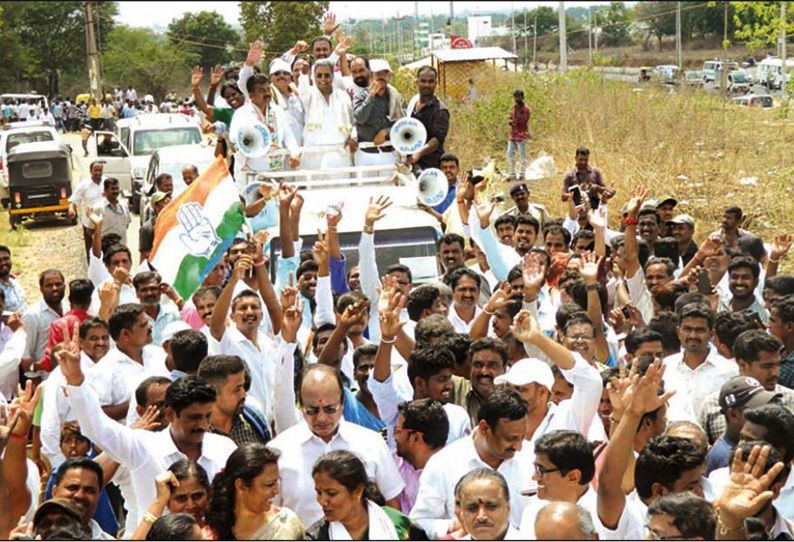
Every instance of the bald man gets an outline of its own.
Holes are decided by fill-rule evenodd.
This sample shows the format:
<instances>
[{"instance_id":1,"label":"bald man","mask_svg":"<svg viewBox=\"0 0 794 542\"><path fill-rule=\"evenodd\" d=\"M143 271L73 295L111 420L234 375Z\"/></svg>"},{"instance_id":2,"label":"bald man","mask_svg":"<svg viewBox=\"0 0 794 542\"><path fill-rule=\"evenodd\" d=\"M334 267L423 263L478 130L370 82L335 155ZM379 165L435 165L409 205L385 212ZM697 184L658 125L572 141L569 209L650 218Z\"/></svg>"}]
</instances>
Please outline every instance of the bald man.
<instances>
[{"instance_id":1,"label":"bald man","mask_svg":"<svg viewBox=\"0 0 794 542\"><path fill-rule=\"evenodd\" d=\"M589 512L582 506L567 502L552 502L544 507L537 515L535 525L536 540L597 540L598 536Z\"/></svg>"}]
</instances>

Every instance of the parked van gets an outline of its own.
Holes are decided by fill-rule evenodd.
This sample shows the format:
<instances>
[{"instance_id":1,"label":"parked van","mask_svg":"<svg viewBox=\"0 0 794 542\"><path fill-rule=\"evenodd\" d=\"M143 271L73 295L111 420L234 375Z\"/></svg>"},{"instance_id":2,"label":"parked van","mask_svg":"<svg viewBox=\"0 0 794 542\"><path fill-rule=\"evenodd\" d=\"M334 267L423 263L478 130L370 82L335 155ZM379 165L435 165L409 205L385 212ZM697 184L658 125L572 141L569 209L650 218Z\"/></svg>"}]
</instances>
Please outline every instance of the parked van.
<instances>
[{"instance_id":1,"label":"parked van","mask_svg":"<svg viewBox=\"0 0 794 542\"><path fill-rule=\"evenodd\" d=\"M722 74L723 69L725 69L729 72L739 69L739 65L735 62L731 61L725 62L725 68L723 68L723 62L720 60L710 60L704 62L702 73L703 84L711 82L717 84L719 84Z\"/></svg>"},{"instance_id":2,"label":"parked van","mask_svg":"<svg viewBox=\"0 0 794 542\"><path fill-rule=\"evenodd\" d=\"M785 84L788 80L788 75L794 67L794 59L786 59L786 74L783 73L782 66L783 66L782 59L775 57L768 57L759 62L756 69L756 80L769 89L782 89Z\"/></svg>"}]
</instances>

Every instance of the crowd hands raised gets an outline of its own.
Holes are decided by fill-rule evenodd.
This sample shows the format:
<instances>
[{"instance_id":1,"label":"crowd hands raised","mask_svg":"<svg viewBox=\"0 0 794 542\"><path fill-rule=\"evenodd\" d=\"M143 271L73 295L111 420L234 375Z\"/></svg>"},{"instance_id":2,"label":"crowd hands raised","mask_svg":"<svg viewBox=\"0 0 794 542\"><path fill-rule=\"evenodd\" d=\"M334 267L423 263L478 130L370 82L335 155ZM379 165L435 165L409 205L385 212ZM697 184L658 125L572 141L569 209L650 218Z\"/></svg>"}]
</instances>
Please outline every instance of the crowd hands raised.
<instances>
[{"instance_id":1,"label":"crowd hands raised","mask_svg":"<svg viewBox=\"0 0 794 542\"><path fill-rule=\"evenodd\" d=\"M411 267L397 263L381 269L375 255L374 233L387 215L400 212L387 196L370 198L360 229L357 265L348 266L338 238L344 212L329 213L313 247L305 251L299 232L305 193L286 183L263 190L278 204L280 253L274 270L269 265L265 232L238 237L192 298L185 300L155 272L132 270L132 255L117 233L104 233L102 217L92 215L88 277L69 281L55 268L40 272L41 299L32 305L12 274L11 250L0 246L0 300L11 314L0 329L0 452L0 537L16 539L466 539L792 539L794 512L794 413L794 276L777 273L792 244L790 234L765 241L742 228L744 216L738 207L726 208L721 228L696 245L694 218L675 213L676 199L636 188L620 211L620 228L610 229L609 211L618 198L580 148L562 186L569 213L555 220L543 206L530 203L529 185L519 181L508 189L515 206L498 210L484 183L471 183L454 155L437 156L454 196L437 213L446 231L436 242L440 281L414 285ZM253 85L244 100L222 90L229 104L273 103ZM275 91L285 77L285 110L291 110L293 73L272 73ZM313 49L331 55L330 40L319 39ZM296 62L298 77L312 75L311 64ZM349 42L343 35L336 49L341 65ZM289 54L298 56L307 45L299 43ZM337 31L329 17L325 33Z\"/></svg>"}]
</instances>

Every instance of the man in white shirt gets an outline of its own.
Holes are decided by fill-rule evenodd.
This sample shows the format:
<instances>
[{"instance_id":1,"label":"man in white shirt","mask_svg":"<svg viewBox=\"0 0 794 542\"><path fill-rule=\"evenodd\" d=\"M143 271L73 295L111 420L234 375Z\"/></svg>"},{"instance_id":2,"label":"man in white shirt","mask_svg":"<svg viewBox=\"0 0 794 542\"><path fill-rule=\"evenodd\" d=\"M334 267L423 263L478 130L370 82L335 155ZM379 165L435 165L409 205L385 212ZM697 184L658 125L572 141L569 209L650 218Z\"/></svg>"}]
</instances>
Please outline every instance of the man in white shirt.
<instances>
[{"instance_id":1,"label":"man in white shirt","mask_svg":"<svg viewBox=\"0 0 794 542\"><path fill-rule=\"evenodd\" d=\"M456 488L457 519L468 534L460 540L523 540L527 538L510 524L510 494L508 484L504 477L499 473L487 468L479 468L470 472L461 479Z\"/></svg>"},{"instance_id":2,"label":"man in white shirt","mask_svg":"<svg viewBox=\"0 0 794 542\"><path fill-rule=\"evenodd\" d=\"M122 244L127 245L127 230L131 221L131 217L128 207L119 199L120 193L120 188L118 179L112 178L106 178L103 182L103 198L97 206L93 208L93 212L102 217L102 234L114 233L120 236Z\"/></svg>"},{"instance_id":3,"label":"man in white shirt","mask_svg":"<svg viewBox=\"0 0 794 542\"><path fill-rule=\"evenodd\" d=\"M665 380L665 390L675 391L676 395L671 398L668 416L671 421L686 420L696 422L696 407L707 401L710 396L716 394L726 381L739 373L737 364L724 358L709 344L714 322L714 315L709 306L698 304L692 304L682 307L679 316L678 335L683 349L681 353L669 356L663 360L666 367Z\"/></svg>"},{"instance_id":4,"label":"man in white shirt","mask_svg":"<svg viewBox=\"0 0 794 542\"><path fill-rule=\"evenodd\" d=\"M137 93L135 89L134 90L132 86L128 86L128 89L126 93L126 97L127 101L131 101L133 102L137 101Z\"/></svg>"},{"instance_id":5,"label":"man in white shirt","mask_svg":"<svg viewBox=\"0 0 794 542\"><path fill-rule=\"evenodd\" d=\"M89 168L90 176L82 180L69 199L68 217L73 220L77 215L79 209L82 213L82 222L87 262L90 254L93 237L94 224L86 211L89 208L93 208L102 202L103 188L101 182L103 179L103 170L104 166L102 162L96 161L91 163Z\"/></svg>"},{"instance_id":6,"label":"man in white shirt","mask_svg":"<svg viewBox=\"0 0 794 542\"><path fill-rule=\"evenodd\" d=\"M161 348L151 345L152 338L151 333L152 327L142 305L131 303L118 306L113 312L109 320L109 332L116 346L108 352L92 370L90 383L96 392L97 398L106 415L115 420L123 420L127 414L130 400L138 384L147 377L159 375L168 376L168 371L165 365L165 354Z\"/></svg>"},{"instance_id":7,"label":"man in white shirt","mask_svg":"<svg viewBox=\"0 0 794 542\"><path fill-rule=\"evenodd\" d=\"M453 303L450 308L449 319L457 333L470 333L473 323L481 311L477 304L480 291L481 281L485 280L480 275L468 268L462 267L451 272L449 276L449 284L453 292Z\"/></svg>"},{"instance_id":8,"label":"man in white shirt","mask_svg":"<svg viewBox=\"0 0 794 542\"><path fill-rule=\"evenodd\" d=\"M46 381L42 398L41 431L42 453L49 461L53 468L57 468L65 459L60 447L61 430L63 423L74 418L66 396L64 390L66 383L60 366L56 366L49 375ZM93 368L109 352L110 338L107 323L98 318L91 318L82 323L79 330L80 361L83 374L89 375ZM52 356L56 359L59 347L55 346Z\"/></svg>"},{"instance_id":9,"label":"man in white shirt","mask_svg":"<svg viewBox=\"0 0 794 542\"><path fill-rule=\"evenodd\" d=\"M23 356L23 362L26 366L41 359L44 355L49 338L50 324L63 316L64 312L62 304L66 286L63 275L58 269L47 269L40 274L39 283L42 299L26 311L23 318L27 335L25 350Z\"/></svg>"},{"instance_id":10,"label":"man in white shirt","mask_svg":"<svg viewBox=\"0 0 794 542\"><path fill-rule=\"evenodd\" d=\"M331 367L321 364L312 364L305 369L300 387L299 398L304 420L282 432L266 445L280 452L279 464L280 494L273 503L294 510L304 525L310 525L323 517L322 511L315 497L315 490L311 472L315 461L325 453L337 450L347 450L356 454L363 462L370 478L374 480L389 506L399 509L397 498L405 487L386 444L378 433L342 420L345 397L340 373Z\"/></svg>"},{"instance_id":11,"label":"man in white shirt","mask_svg":"<svg viewBox=\"0 0 794 542\"><path fill-rule=\"evenodd\" d=\"M516 391L501 387L490 395L480 408L478 425L471 435L456 441L437 453L427 462L420 478L416 502L410 515L427 533L432 540L442 537L455 529L455 488L462 477L474 469L482 467L497 471L508 481L511 507L510 519L513 526L518 525L527 500L520 492L531 484L532 450L523 447L528 403Z\"/></svg>"},{"instance_id":12,"label":"man in white shirt","mask_svg":"<svg viewBox=\"0 0 794 542\"><path fill-rule=\"evenodd\" d=\"M27 337L24 324L19 314L12 314L5 323L0 323L0 403L11 400L16 393L19 382L19 367L22 359ZM0 309L2 309L2 295L0 295Z\"/></svg>"},{"instance_id":13,"label":"man in white shirt","mask_svg":"<svg viewBox=\"0 0 794 542\"><path fill-rule=\"evenodd\" d=\"M224 467L229 456L236 448L233 442L225 437L208 433L209 422L216 395L215 389L197 377L190 376L179 379L168 387L165 397L165 417L169 425L167 429L157 432L134 430L115 422L103 414L99 401L90 386L85 386L76 344L69 344L61 355L61 365L66 382L70 404L80 422L83 434L98 445L130 472L136 503L132 509L138 513L127 516L127 525L138 525L143 518L138 515L149 508L157 495L153 479L177 460L189 459L200 464L211 478Z\"/></svg>"},{"instance_id":14,"label":"man in white shirt","mask_svg":"<svg viewBox=\"0 0 794 542\"><path fill-rule=\"evenodd\" d=\"M162 282L162 278L158 273L151 271L137 273L133 278L133 283L139 303L144 306L146 314L152 326L152 344L159 347L163 345L163 333L167 325L179 319L179 311L183 304L182 300L171 286ZM163 294L170 298L171 303L160 303Z\"/></svg>"}]
</instances>

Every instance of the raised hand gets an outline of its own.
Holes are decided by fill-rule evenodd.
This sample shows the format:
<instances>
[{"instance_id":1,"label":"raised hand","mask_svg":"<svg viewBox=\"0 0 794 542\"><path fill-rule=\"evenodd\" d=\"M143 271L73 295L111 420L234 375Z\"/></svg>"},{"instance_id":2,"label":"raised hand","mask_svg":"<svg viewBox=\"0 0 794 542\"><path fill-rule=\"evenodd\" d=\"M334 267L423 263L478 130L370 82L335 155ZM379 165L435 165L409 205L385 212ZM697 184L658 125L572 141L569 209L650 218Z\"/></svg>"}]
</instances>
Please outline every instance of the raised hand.
<instances>
[{"instance_id":1,"label":"raised hand","mask_svg":"<svg viewBox=\"0 0 794 542\"><path fill-rule=\"evenodd\" d=\"M330 12L326 14L324 19L323 32L325 36L331 36L340 28L341 24L336 22L336 15Z\"/></svg>"},{"instance_id":2,"label":"raised hand","mask_svg":"<svg viewBox=\"0 0 794 542\"><path fill-rule=\"evenodd\" d=\"M646 372L641 378L637 379L636 385L632 382L633 392L627 408L640 417L645 414L656 410L665 404L675 393L675 391L668 391L661 395L657 394L663 382L662 381L665 368L660 359L656 359L648 368Z\"/></svg>"},{"instance_id":3,"label":"raised hand","mask_svg":"<svg viewBox=\"0 0 794 542\"><path fill-rule=\"evenodd\" d=\"M292 53L293 55L297 55L308 50L310 48L309 47L308 43L302 40L298 40L292 49Z\"/></svg>"},{"instance_id":4,"label":"raised hand","mask_svg":"<svg viewBox=\"0 0 794 542\"><path fill-rule=\"evenodd\" d=\"M340 317L339 321L339 325L345 328L348 328L357 323L360 323L363 317L367 313L368 307L368 302L362 299L354 304L347 307L344 312Z\"/></svg>"},{"instance_id":5,"label":"raised hand","mask_svg":"<svg viewBox=\"0 0 794 542\"><path fill-rule=\"evenodd\" d=\"M342 210L344 206L344 202L341 202L333 208L337 209L335 213L330 212L326 212L326 221L328 228L336 228L341 220L343 215Z\"/></svg>"},{"instance_id":6,"label":"raised hand","mask_svg":"<svg viewBox=\"0 0 794 542\"><path fill-rule=\"evenodd\" d=\"M103 215L94 211L89 206L86 210L86 216L91 220L95 227L101 227L103 220Z\"/></svg>"},{"instance_id":7,"label":"raised hand","mask_svg":"<svg viewBox=\"0 0 794 542\"><path fill-rule=\"evenodd\" d=\"M394 288L388 291L387 296L387 303L385 309L382 310L379 302L379 320L381 336L391 339L395 338L405 323L400 321L400 314L406 302L406 298L398 289Z\"/></svg>"},{"instance_id":8,"label":"raised hand","mask_svg":"<svg viewBox=\"0 0 794 542\"><path fill-rule=\"evenodd\" d=\"M264 257L264 247L267 243L269 236L269 232L265 230L259 230L254 237L249 232L249 244L253 245L254 260L258 262L262 261Z\"/></svg>"},{"instance_id":9,"label":"raised hand","mask_svg":"<svg viewBox=\"0 0 794 542\"><path fill-rule=\"evenodd\" d=\"M375 200L370 196L369 204L365 216L365 226L372 227L378 221L382 219L385 215L384 211L393 204L388 196L380 196Z\"/></svg>"},{"instance_id":10,"label":"raised hand","mask_svg":"<svg viewBox=\"0 0 794 542\"><path fill-rule=\"evenodd\" d=\"M80 364L80 351L78 335L80 326L74 325L71 335L69 332L68 325L64 322L62 326L64 340L53 348L52 353L59 365L68 385L80 386L84 378Z\"/></svg>"},{"instance_id":11,"label":"raised hand","mask_svg":"<svg viewBox=\"0 0 794 542\"><path fill-rule=\"evenodd\" d=\"M197 65L192 69L191 84L192 87L199 87L203 78L203 71L202 67Z\"/></svg>"},{"instance_id":12,"label":"raised hand","mask_svg":"<svg viewBox=\"0 0 794 542\"><path fill-rule=\"evenodd\" d=\"M521 264L522 274L524 282L524 296L537 296L541 291L545 277L545 267L532 258L527 254Z\"/></svg>"},{"instance_id":13,"label":"raised hand","mask_svg":"<svg viewBox=\"0 0 794 542\"><path fill-rule=\"evenodd\" d=\"M278 190L279 202L281 208L289 208L291 205L297 193L297 185L289 185L282 182L279 186Z\"/></svg>"},{"instance_id":14,"label":"raised hand","mask_svg":"<svg viewBox=\"0 0 794 542\"><path fill-rule=\"evenodd\" d=\"M596 257L596 255L592 253L588 253L583 256L584 264L581 270L581 274L587 284L596 284L597 282L599 267L604 257Z\"/></svg>"},{"instance_id":15,"label":"raised hand","mask_svg":"<svg viewBox=\"0 0 794 542\"><path fill-rule=\"evenodd\" d=\"M646 324L642 315L642 314L633 303L630 302L625 305L629 315L628 320L630 324L636 328L644 328Z\"/></svg>"},{"instance_id":16,"label":"raised hand","mask_svg":"<svg viewBox=\"0 0 794 542\"><path fill-rule=\"evenodd\" d=\"M179 239L193 256L200 257L210 257L217 246L221 244L221 240L218 236L212 224L202 208L197 202L190 202L181 205L177 213L177 220L185 232L179 234Z\"/></svg>"},{"instance_id":17,"label":"raised hand","mask_svg":"<svg viewBox=\"0 0 794 542\"><path fill-rule=\"evenodd\" d=\"M246 59L245 64L252 67L261 61L262 57L263 57L264 45L259 39L251 44Z\"/></svg>"},{"instance_id":18,"label":"raised hand","mask_svg":"<svg viewBox=\"0 0 794 542\"><path fill-rule=\"evenodd\" d=\"M476 211L480 221L480 226L483 230L490 226L490 218L495 208L496 203L487 199L483 202L478 193L474 199Z\"/></svg>"},{"instance_id":19,"label":"raised hand","mask_svg":"<svg viewBox=\"0 0 794 542\"><path fill-rule=\"evenodd\" d=\"M215 87L219 84L223 77L225 70L221 65L215 65L212 69L210 75L210 85Z\"/></svg>"},{"instance_id":20,"label":"raised hand","mask_svg":"<svg viewBox=\"0 0 794 542\"><path fill-rule=\"evenodd\" d=\"M297 333L301 326L302 322L303 304L298 302L295 298L295 304L284 307L282 318L282 326L281 330L282 338L286 343L293 343L297 342Z\"/></svg>"},{"instance_id":21,"label":"raised hand","mask_svg":"<svg viewBox=\"0 0 794 542\"><path fill-rule=\"evenodd\" d=\"M595 210L589 210L587 214L588 216L588 220L592 227L597 230L604 229L606 226L605 207L600 207Z\"/></svg>"},{"instance_id":22,"label":"raised hand","mask_svg":"<svg viewBox=\"0 0 794 542\"><path fill-rule=\"evenodd\" d=\"M352 37L339 34L338 37L339 40L334 52L340 57L347 54L352 44Z\"/></svg>"},{"instance_id":23,"label":"raised hand","mask_svg":"<svg viewBox=\"0 0 794 542\"><path fill-rule=\"evenodd\" d=\"M627 333L626 319L621 309L617 308L610 311L608 322L617 334L623 333Z\"/></svg>"},{"instance_id":24,"label":"raised hand","mask_svg":"<svg viewBox=\"0 0 794 542\"><path fill-rule=\"evenodd\" d=\"M155 404L151 404L146 409L143 415L129 427L133 429L141 429L147 431L155 431L160 429L162 424L159 420L160 412L160 408Z\"/></svg>"},{"instance_id":25,"label":"raised hand","mask_svg":"<svg viewBox=\"0 0 794 542\"><path fill-rule=\"evenodd\" d=\"M783 234L775 237L770 253L770 259L776 262L786 255L790 250L792 243L792 234Z\"/></svg>"},{"instance_id":26,"label":"raised hand","mask_svg":"<svg viewBox=\"0 0 794 542\"><path fill-rule=\"evenodd\" d=\"M637 381L637 364L633 364L627 376L625 369L625 360L620 357L618 361L619 371L619 376L611 379L607 384L607 389L613 410L613 417L617 419L621 418L630 402L633 392L630 387L632 383Z\"/></svg>"},{"instance_id":27,"label":"raised hand","mask_svg":"<svg viewBox=\"0 0 794 542\"><path fill-rule=\"evenodd\" d=\"M312 252L320 270L329 268L329 250L327 236L319 230L317 232L317 240L314 245Z\"/></svg>"},{"instance_id":28,"label":"raised hand","mask_svg":"<svg viewBox=\"0 0 794 542\"><path fill-rule=\"evenodd\" d=\"M540 326L536 318L530 311L522 310L515 318L511 331L514 337L523 343L529 344L533 344L542 333Z\"/></svg>"},{"instance_id":29,"label":"raised hand","mask_svg":"<svg viewBox=\"0 0 794 542\"><path fill-rule=\"evenodd\" d=\"M14 312L8 319L6 325L12 332L16 333L16 331L20 329L24 329L24 323L21 316L19 312Z\"/></svg>"},{"instance_id":30,"label":"raised hand","mask_svg":"<svg viewBox=\"0 0 794 542\"><path fill-rule=\"evenodd\" d=\"M2 454L19 420L19 407L12 405L0 405L0 454Z\"/></svg>"},{"instance_id":31,"label":"raised hand","mask_svg":"<svg viewBox=\"0 0 794 542\"><path fill-rule=\"evenodd\" d=\"M248 254L242 254L235 263L233 271L233 278L238 281L243 279L249 272L253 267L253 261L252 257Z\"/></svg>"},{"instance_id":32,"label":"raised hand","mask_svg":"<svg viewBox=\"0 0 794 542\"><path fill-rule=\"evenodd\" d=\"M646 199L649 192L647 188L643 186L637 186L632 191L632 197L628 205L628 216L632 218L636 218L640 208L644 200Z\"/></svg>"},{"instance_id":33,"label":"raised hand","mask_svg":"<svg viewBox=\"0 0 794 542\"><path fill-rule=\"evenodd\" d=\"M493 314L494 311L505 307L511 300L512 289L509 282L505 281L499 289L495 290L484 309L487 314Z\"/></svg>"},{"instance_id":34,"label":"raised hand","mask_svg":"<svg viewBox=\"0 0 794 542\"><path fill-rule=\"evenodd\" d=\"M763 472L771 449L769 445L760 446L756 445L752 450L746 462L742 458L742 449L736 449L730 470L730 477L719 498L714 504L718 510L720 520L727 528L733 530L741 527L745 519L758 514L775 495L769 488L784 468L784 464L780 462L776 463L765 475Z\"/></svg>"},{"instance_id":35,"label":"raised hand","mask_svg":"<svg viewBox=\"0 0 794 542\"><path fill-rule=\"evenodd\" d=\"M290 271L288 277L288 284L282 288L280 296L280 303L283 310L294 305L296 302L298 294L298 289L294 285L294 276L292 271Z\"/></svg>"},{"instance_id":36,"label":"raised hand","mask_svg":"<svg viewBox=\"0 0 794 542\"><path fill-rule=\"evenodd\" d=\"M156 494L156 498L155 500L162 504L167 504L171 497L172 489L180 486L179 482L172 471L168 470L155 476Z\"/></svg>"}]
</instances>

